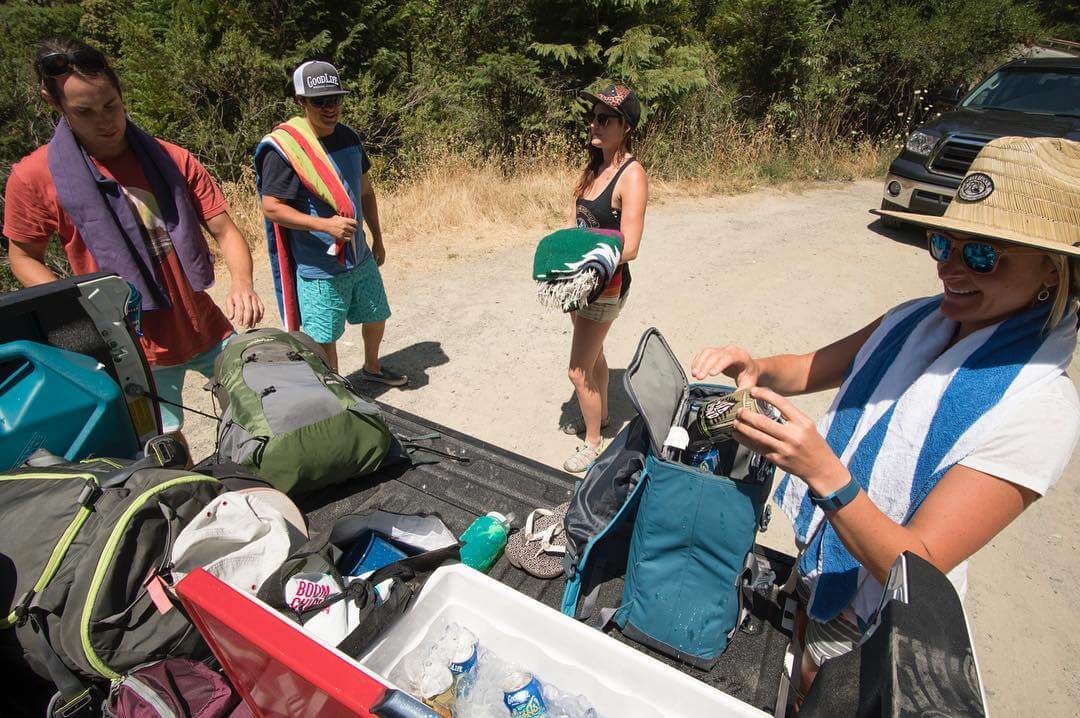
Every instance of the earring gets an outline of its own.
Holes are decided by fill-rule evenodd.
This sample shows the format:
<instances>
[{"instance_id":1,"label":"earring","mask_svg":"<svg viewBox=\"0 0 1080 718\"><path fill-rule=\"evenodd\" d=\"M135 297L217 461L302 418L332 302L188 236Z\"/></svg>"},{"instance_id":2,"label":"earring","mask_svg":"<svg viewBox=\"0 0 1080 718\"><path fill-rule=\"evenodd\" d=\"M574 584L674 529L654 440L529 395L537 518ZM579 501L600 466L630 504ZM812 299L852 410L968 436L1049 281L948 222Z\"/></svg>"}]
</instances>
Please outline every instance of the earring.
<instances>
[{"instance_id":1,"label":"earring","mask_svg":"<svg viewBox=\"0 0 1080 718\"><path fill-rule=\"evenodd\" d=\"M1043 302L1047 301L1050 297L1050 292L1048 288L1045 287L1037 294L1036 299L1039 302Z\"/></svg>"}]
</instances>

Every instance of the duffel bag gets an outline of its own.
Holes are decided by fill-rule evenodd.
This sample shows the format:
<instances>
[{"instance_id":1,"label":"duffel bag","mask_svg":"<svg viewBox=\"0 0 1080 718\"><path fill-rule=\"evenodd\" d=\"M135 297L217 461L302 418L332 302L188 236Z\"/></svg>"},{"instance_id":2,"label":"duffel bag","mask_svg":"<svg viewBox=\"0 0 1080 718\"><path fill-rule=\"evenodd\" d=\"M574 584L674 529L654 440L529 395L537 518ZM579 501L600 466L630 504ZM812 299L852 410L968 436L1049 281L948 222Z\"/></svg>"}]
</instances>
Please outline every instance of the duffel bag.
<instances>
[{"instance_id":1,"label":"duffel bag","mask_svg":"<svg viewBox=\"0 0 1080 718\"><path fill-rule=\"evenodd\" d=\"M683 425L691 407L733 390L729 387L688 384L679 363L656 328L647 330L625 375L626 390L638 413L593 465L573 494L565 521L567 536L567 582L562 605L563 612L602 628L613 622L627 638L705 670L716 662L739 625L745 596L758 578L752 552L757 533L768 523L767 503L774 467L767 460L731 440L719 445L715 468L682 464L679 450L672 448L673 428Z\"/></svg>"},{"instance_id":2,"label":"duffel bag","mask_svg":"<svg viewBox=\"0 0 1080 718\"><path fill-rule=\"evenodd\" d=\"M231 337L216 361L212 389L222 411L218 432L218 459L246 465L281 491L293 494L312 490L374 472L379 468L391 448L392 437L377 405L357 394L347 380L331 370L320 345L304 334L264 328Z\"/></svg>"},{"instance_id":3,"label":"duffel bag","mask_svg":"<svg viewBox=\"0 0 1080 718\"><path fill-rule=\"evenodd\" d=\"M201 657L209 654L204 642L186 615L153 585L167 586L171 545L184 525L224 489L221 482L211 476L161 467L148 459L132 464L107 458L29 467L0 474L0 617L0 631L7 646L17 642L32 670L55 683L70 714L77 705L98 702L101 696L92 687L115 680L137 665L174 656Z\"/></svg>"}]
</instances>

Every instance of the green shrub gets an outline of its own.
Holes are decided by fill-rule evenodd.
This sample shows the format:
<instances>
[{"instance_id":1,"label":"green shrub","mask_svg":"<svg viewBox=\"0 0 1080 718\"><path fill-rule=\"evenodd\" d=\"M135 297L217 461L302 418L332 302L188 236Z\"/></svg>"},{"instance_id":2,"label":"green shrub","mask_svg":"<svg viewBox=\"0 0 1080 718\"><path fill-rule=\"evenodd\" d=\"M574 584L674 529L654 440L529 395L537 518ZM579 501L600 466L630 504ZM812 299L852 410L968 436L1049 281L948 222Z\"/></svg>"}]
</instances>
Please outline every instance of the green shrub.
<instances>
[{"instance_id":1,"label":"green shrub","mask_svg":"<svg viewBox=\"0 0 1080 718\"><path fill-rule=\"evenodd\" d=\"M723 0L708 23L706 32L713 47L723 79L745 97L746 105L751 114L762 115L774 103L789 100L795 88L806 83L811 75L813 54L821 43L821 9L817 0Z\"/></svg>"}]
</instances>

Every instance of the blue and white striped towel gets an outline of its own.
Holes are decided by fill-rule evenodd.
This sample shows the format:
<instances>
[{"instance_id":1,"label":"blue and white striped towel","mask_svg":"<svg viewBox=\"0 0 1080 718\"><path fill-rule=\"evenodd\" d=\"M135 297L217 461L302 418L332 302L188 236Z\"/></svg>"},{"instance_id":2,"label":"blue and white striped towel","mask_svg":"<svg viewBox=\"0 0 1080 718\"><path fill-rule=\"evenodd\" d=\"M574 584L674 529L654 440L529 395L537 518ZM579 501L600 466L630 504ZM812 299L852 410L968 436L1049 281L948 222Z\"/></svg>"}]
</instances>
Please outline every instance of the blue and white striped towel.
<instances>
[{"instance_id":1,"label":"blue and white striped towel","mask_svg":"<svg viewBox=\"0 0 1080 718\"><path fill-rule=\"evenodd\" d=\"M1051 333L1041 333L1050 309L1042 305L975 332L945 350L958 325L940 313L941 295L908 302L889 312L858 353L828 413L817 424L819 432L875 504L894 521L905 525L941 477L980 445L980 437L998 422L1008 420L1008 399L1052 380L1066 370L1076 344L1076 320L1070 313ZM842 543L822 511L811 504L805 483L785 474L773 497L793 522L798 543L805 546L797 570L812 586L809 615L819 621L831 620L851 604L862 624L868 624L883 597L883 587L864 570Z\"/></svg>"}]
</instances>

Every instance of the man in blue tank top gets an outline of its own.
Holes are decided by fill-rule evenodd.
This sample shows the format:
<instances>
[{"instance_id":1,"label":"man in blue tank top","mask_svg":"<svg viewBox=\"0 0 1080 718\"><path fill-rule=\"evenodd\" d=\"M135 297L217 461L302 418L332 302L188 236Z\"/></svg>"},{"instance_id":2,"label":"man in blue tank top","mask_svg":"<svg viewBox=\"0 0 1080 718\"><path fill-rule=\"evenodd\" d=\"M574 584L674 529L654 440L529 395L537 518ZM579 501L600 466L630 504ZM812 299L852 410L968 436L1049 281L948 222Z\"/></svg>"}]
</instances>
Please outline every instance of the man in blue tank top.
<instances>
[{"instance_id":1,"label":"man in blue tank top","mask_svg":"<svg viewBox=\"0 0 1080 718\"><path fill-rule=\"evenodd\" d=\"M375 193L368 174L371 164L355 131L339 122L342 98L348 92L342 88L337 70L329 63L314 61L302 63L292 74L295 98L345 188L355 213L355 218L340 215L331 205L311 192L287 157L265 140L256 151L256 169L265 218L288 231L288 250L296 266L296 293L303 330L324 347L335 370L339 367L335 342L343 335L345 323L361 324L365 355L361 379L393 386L404 386L408 379L380 363L379 350L390 311L379 269L386 259ZM365 220L371 235L371 247L367 244L363 226Z\"/></svg>"}]
</instances>

